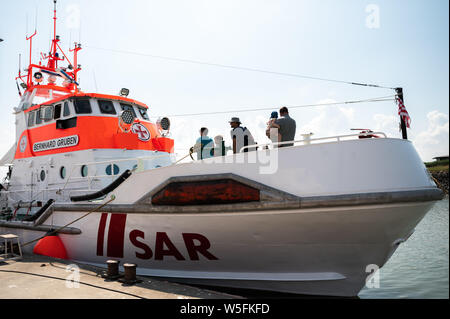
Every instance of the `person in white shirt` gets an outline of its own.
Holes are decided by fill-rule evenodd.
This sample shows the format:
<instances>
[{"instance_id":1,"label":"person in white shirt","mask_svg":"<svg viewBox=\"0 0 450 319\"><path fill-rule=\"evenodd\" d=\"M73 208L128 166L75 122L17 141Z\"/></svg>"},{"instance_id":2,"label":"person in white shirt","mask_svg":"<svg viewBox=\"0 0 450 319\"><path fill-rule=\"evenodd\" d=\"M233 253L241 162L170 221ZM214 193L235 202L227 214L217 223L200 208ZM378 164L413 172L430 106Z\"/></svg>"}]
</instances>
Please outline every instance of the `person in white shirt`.
<instances>
[{"instance_id":1,"label":"person in white shirt","mask_svg":"<svg viewBox=\"0 0 450 319\"><path fill-rule=\"evenodd\" d=\"M245 127L240 126L241 123L239 117L233 117L229 122L232 129L230 133L233 145L233 153L235 154L240 152L242 147L256 144L253 137L249 130ZM247 153L249 150L253 151L257 149L253 147L251 148L247 148L242 151Z\"/></svg>"},{"instance_id":2,"label":"person in white shirt","mask_svg":"<svg viewBox=\"0 0 450 319\"><path fill-rule=\"evenodd\" d=\"M222 135L217 135L214 139L215 146L214 151L214 155L215 157L220 156L224 156L228 153L226 152L232 149L231 148L230 146L225 146L225 143Z\"/></svg>"}]
</instances>

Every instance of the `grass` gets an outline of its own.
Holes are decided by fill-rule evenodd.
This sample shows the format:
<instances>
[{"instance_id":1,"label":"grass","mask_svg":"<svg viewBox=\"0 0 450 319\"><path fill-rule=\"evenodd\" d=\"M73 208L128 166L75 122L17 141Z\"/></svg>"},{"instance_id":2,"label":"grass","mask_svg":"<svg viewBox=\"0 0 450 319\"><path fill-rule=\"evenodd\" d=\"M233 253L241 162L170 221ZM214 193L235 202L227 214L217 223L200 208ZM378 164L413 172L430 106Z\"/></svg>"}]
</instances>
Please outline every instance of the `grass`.
<instances>
[{"instance_id":1,"label":"grass","mask_svg":"<svg viewBox=\"0 0 450 319\"><path fill-rule=\"evenodd\" d=\"M427 167L429 172L435 172L447 170L448 172L449 168L449 165L448 164L446 165L441 165L437 166Z\"/></svg>"},{"instance_id":2,"label":"grass","mask_svg":"<svg viewBox=\"0 0 450 319\"><path fill-rule=\"evenodd\" d=\"M444 166L448 167L449 165L449 160L444 160L440 161L426 162L425 163L426 167L430 168L433 167L439 167Z\"/></svg>"},{"instance_id":3,"label":"grass","mask_svg":"<svg viewBox=\"0 0 450 319\"><path fill-rule=\"evenodd\" d=\"M449 171L449 161L447 158L447 160L428 162L423 163L425 164L425 165L431 173L445 170Z\"/></svg>"}]
</instances>

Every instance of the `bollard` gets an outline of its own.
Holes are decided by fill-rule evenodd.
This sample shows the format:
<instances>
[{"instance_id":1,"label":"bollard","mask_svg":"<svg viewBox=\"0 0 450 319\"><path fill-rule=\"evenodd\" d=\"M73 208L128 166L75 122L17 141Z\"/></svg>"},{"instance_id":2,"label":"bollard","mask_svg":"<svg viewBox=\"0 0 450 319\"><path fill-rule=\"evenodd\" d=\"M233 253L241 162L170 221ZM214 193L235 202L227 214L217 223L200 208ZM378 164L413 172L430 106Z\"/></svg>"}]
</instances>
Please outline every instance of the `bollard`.
<instances>
[{"instance_id":1,"label":"bollard","mask_svg":"<svg viewBox=\"0 0 450 319\"><path fill-rule=\"evenodd\" d=\"M118 276L119 274L119 261L113 260L107 260L107 276L110 277Z\"/></svg>"},{"instance_id":2,"label":"bollard","mask_svg":"<svg viewBox=\"0 0 450 319\"><path fill-rule=\"evenodd\" d=\"M135 264L130 263L126 263L123 265L124 269L124 277L118 280L121 282L125 284L126 285L132 285L136 283L142 282L142 280L137 279L136 276L136 271L137 265Z\"/></svg>"},{"instance_id":3,"label":"bollard","mask_svg":"<svg viewBox=\"0 0 450 319\"><path fill-rule=\"evenodd\" d=\"M120 262L116 260L108 260L106 261L107 265L107 272L102 274L101 277L110 280L115 280L121 277L122 277L119 273L119 264Z\"/></svg>"},{"instance_id":4,"label":"bollard","mask_svg":"<svg viewBox=\"0 0 450 319\"><path fill-rule=\"evenodd\" d=\"M136 269L137 265L135 264L126 263L125 265L124 263L124 280L129 282L137 280L136 279Z\"/></svg>"}]
</instances>

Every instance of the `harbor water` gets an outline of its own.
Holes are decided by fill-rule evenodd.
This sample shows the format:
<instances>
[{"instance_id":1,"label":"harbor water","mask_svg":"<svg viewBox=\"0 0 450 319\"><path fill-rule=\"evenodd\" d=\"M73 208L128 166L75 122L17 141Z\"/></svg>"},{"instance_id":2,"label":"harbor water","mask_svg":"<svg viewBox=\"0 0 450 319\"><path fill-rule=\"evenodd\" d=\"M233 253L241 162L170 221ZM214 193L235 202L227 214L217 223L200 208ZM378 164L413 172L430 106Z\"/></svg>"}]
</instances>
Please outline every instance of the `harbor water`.
<instances>
[{"instance_id":1,"label":"harbor water","mask_svg":"<svg viewBox=\"0 0 450 319\"><path fill-rule=\"evenodd\" d=\"M449 198L447 195L446 198L436 203L430 211L417 226L413 235L404 243L400 246L390 259L379 271L379 288L372 280L371 284L374 288L365 288L358 294L361 299L375 298L379 299L384 298L422 298L426 299L441 298L449 298Z\"/></svg>"}]
</instances>

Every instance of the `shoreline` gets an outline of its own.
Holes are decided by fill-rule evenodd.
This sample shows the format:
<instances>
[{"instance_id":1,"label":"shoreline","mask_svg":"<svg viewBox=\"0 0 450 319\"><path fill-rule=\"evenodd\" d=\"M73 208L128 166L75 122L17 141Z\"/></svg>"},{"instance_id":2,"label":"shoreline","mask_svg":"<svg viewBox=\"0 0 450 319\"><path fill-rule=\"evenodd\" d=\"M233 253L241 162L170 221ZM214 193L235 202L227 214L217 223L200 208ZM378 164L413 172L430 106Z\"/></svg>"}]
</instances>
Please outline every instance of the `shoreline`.
<instances>
[{"instance_id":1,"label":"shoreline","mask_svg":"<svg viewBox=\"0 0 450 319\"><path fill-rule=\"evenodd\" d=\"M430 173L437 182L437 186L446 194L449 194L449 170L447 169L448 170L443 170L431 172Z\"/></svg>"}]
</instances>

